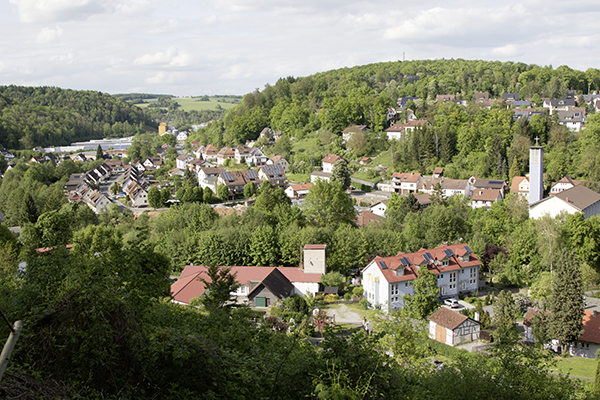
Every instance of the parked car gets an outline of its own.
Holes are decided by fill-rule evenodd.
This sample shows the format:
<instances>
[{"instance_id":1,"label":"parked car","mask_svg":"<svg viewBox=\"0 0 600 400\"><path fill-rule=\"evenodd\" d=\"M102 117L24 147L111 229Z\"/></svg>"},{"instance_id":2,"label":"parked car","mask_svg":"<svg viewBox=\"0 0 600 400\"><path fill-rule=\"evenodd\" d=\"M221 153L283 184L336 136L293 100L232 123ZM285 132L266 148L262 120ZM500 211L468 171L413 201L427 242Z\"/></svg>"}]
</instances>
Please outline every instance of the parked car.
<instances>
[{"instance_id":1,"label":"parked car","mask_svg":"<svg viewBox=\"0 0 600 400\"><path fill-rule=\"evenodd\" d=\"M453 298L449 298L444 300L444 304L451 307L452 308L458 308L459 306L459 304L457 300Z\"/></svg>"}]
</instances>

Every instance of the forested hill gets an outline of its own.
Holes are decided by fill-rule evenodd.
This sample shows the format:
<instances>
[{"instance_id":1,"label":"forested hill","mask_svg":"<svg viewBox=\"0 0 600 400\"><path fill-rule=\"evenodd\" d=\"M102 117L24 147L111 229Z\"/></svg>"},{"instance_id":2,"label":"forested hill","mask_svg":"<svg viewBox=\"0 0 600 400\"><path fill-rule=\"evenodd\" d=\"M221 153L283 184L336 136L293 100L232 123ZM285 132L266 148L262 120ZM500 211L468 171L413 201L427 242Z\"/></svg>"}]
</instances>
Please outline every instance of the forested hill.
<instances>
[{"instance_id":1,"label":"forested hill","mask_svg":"<svg viewBox=\"0 0 600 400\"><path fill-rule=\"evenodd\" d=\"M374 131L380 131L386 128L386 112L388 107L395 106L398 98L404 96L417 96L425 102L434 102L437 94L455 94L459 99L472 100L474 92L489 92L491 97L501 97L504 92L519 92L522 100L536 96L558 98L566 96L568 89L576 90L579 95L600 89L600 70L591 68L584 72L561 66L555 69L551 66L542 67L522 63L491 61L452 59L448 60L431 60L386 62L329 71L299 78L289 77L279 79L275 85L268 85L261 91L246 94L238 107L229 111L225 117L224 133L237 143L256 138L259 131L266 126L296 136L305 131L325 129L338 134L349 124L364 124Z\"/></svg>"},{"instance_id":2,"label":"forested hill","mask_svg":"<svg viewBox=\"0 0 600 400\"><path fill-rule=\"evenodd\" d=\"M50 87L24 87L23 86L0 86L0 147L11 149L30 149L36 146L67 145L73 142L106 137L122 137L157 129L157 124L141 109L108 94L94 91L80 91Z\"/></svg>"}]
</instances>

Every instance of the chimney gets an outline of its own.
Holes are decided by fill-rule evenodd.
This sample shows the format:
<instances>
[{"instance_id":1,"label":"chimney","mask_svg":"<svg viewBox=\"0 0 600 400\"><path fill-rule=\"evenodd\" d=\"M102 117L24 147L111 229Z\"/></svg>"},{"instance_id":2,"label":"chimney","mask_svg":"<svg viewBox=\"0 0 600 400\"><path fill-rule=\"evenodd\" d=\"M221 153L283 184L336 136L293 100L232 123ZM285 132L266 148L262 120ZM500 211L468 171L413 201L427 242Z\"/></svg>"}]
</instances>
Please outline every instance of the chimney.
<instances>
[{"instance_id":1,"label":"chimney","mask_svg":"<svg viewBox=\"0 0 600 400\"><path fill-rule=\"evenodd\" d=\"M596 317L597 315L597 311L595 310L593 310L593 317Z\"/></svg>"}]
</instances>

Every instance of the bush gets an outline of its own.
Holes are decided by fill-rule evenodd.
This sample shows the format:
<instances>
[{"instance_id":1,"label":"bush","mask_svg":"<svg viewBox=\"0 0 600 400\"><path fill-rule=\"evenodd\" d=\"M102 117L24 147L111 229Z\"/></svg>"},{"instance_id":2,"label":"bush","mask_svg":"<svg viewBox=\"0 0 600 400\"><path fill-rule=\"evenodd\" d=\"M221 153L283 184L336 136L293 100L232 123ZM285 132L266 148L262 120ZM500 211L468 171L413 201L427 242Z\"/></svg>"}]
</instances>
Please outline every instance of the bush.
<instances>
[{"instance_id":1,"label":"bush","mask_svg":"<svg viewBox=\"0 0 600 400\"><path fill-rule=\"evenodd\" d=\"M361 309L367 310L369 306L369 301L367 299L363 299L359 301L359 305Z\"/></svg>"},{"instance_id":2,"label":"bush","mask_svg":"<svg viewBox=\"0 0 600 400\"><path fill-rule=\"evenodd\" d=\"M349 301L352 299L352 295L351 293L347 293L345 294L344 295L344 300Z\"/></svg>"},{"instance_id":3,"label":"bush","mask_svg":"<svg viewBox=\"0 0 600 400\"><path fill-rule=\"evenodd\" d=\"M330 303L332 303L338 300L338 296L334 294L326 294L324 298L325 302Z\"/></svg>"},{"instance_id":4,"label":"bush","mask_svg":"<svg viewBox=\"0 0 600 400\"><path fill-rule=\"evenodd\" d=\"M364 292L364 288L359 286L352 288L352 294L359 297L362 297Z\"/></svg>"}]
</instances>

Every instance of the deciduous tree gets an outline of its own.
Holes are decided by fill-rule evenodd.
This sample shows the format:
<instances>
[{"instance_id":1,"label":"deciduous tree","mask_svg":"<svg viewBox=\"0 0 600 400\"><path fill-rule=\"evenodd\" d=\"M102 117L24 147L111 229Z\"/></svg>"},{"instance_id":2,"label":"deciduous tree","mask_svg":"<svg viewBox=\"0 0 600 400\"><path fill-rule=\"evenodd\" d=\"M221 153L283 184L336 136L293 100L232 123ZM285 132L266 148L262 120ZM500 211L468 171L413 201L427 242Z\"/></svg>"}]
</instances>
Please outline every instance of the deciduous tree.
<instances>
[{"instance_id":1,"label":"deciduous tree","mask_svg":"<svg viewBox=\"0 0 600 400\"><path fill-rule=\"evenodd\" d=\"M413 318L421 320L425 320L430 315L438 308L439 304L437 298L439 291L436 275L429 271L426 266L421 266L418 271L418 277L413 280L414 294L412 295L408 294L403 296L404 306L407 313Z\"/></svg>"}]
</instances>

